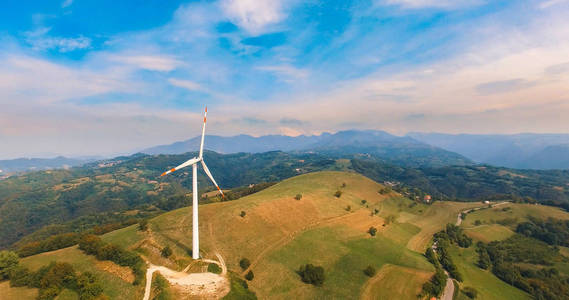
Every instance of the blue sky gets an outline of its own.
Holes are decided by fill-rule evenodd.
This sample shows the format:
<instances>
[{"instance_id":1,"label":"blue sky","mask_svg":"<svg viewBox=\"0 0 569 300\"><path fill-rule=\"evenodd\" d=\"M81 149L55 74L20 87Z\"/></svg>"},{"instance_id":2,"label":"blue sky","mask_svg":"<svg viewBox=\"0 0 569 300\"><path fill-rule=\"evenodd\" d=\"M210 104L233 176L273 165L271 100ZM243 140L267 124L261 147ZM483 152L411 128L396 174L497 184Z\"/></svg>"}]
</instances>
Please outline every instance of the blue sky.
<instances>
[{"instance_id":1,"label":"blue sky","mask_svg":"<svg viewBox=\"0 0 569 300\"><path fill-rule=\"evenodd\" d=\"M0 159L24 156L117 154L196 136L200 130L200 115L205 105L209 107L208 133L221 135L248 134L316 134L354 128L384 130L396 134L414 131L432 131L458 133L567 132L569 107L569 0L528 1L436 0L301 1L297 0L135 1L77 0L24 2L7 0L0 14Z\"/></svg>"}]
</instances>

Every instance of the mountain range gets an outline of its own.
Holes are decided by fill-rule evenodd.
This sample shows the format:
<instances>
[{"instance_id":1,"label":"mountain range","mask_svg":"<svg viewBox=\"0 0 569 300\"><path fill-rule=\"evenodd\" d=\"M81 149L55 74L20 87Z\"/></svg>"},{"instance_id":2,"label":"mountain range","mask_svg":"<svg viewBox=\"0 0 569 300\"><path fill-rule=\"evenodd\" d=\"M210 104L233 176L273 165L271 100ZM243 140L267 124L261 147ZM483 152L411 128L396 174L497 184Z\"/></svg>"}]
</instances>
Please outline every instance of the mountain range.
<instances>
[{"instance_id":1,"label":"mountain range","mask_svg":"<svg viewBox=\"0 0 569 300\"><path fill-rule=\"evenodd\" d=\"M446 150L458 153L476 162L498 166L521 169L569 169L569 134L530 134L530 133L507 135L483 135L461 134L456 135L436 133L410 133L408 136L430 145L442 148Z\"/></svg>"},{"instance_id":2,"label":"mountain range","mask_svg":"<svg viewBox=\"0 0 569 300\"><path fill-rule=\"evenodd\" d=\"M350 130L337 132L333 134L327 133L309 136L302 135L294 137L279 135L272 135L257 137L246 135L240 135L231 137L211 136L206 136L206 149L221 153L260 153L270 151L301 152L319 153L334 157L357 154L372 157L384 161L408 167L437 167L451 165L471 165L472 161L461 155L417 140L411 137L399 137L383 131L369 130ZM199 148L200 136L188 140L150 148L140 151L146 154L179 154Z\"/></svg>"}]
</instances>

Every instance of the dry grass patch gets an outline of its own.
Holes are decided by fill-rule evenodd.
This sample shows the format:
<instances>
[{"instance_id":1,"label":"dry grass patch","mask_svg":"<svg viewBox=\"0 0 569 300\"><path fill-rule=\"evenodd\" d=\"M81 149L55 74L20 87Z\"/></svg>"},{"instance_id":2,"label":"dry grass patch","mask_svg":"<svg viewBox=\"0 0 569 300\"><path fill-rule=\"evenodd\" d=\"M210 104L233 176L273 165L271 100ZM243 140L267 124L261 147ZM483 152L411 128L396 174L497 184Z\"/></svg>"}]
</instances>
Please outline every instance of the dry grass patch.
<instances>
[{"instance_id":1,"label":"dry grass patch","mask_svg":"<svg viewBox=\"0 0 569 300\"><path fill-rule=\"evenodd\" d=\"M133 283L135 278L133 273L131 269L128 267L120 266L110 261L96 261L95 266L99 269L117 276L118 277L124 281L129 283Z\"/></svg>"},{"instance_id":2,"label":"dry grass patch","mask_svg":"<svg viewBox=\"0 0 569 300\"><path fill-rule=\"evenodd\" d=\"M377 274L366 283L362 289L361 295L361 299L365 300L378 299L416 299L416 295L420 293L422 286L434 273L421 270L388 264L384 264Z\"/></svg>"},{"instance_id":3,"label":"dry grass patch","mask_svg":"<svg viewBox=\"0 0 569 300\"><path fill-rule=\"evenodd\" d=\"M0 299L4 299L9 300L11 299L16 300L33 300L37 299L38 294L39 290L34 288L20 287L10 287L9 281L0 282Z\"/></svg>"}]
</instances>

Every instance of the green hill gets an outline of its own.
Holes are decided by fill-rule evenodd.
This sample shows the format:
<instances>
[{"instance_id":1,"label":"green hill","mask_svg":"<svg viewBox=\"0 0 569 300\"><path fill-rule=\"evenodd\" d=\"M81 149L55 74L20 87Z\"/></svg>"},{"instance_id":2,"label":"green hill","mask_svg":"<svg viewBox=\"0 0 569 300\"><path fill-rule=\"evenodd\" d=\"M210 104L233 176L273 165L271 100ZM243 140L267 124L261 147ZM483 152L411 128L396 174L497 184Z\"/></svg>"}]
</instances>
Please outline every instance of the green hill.
<instances>
[{"instance_id":1,"label":"green hill","mask_svg":"<svg viewBox=\"0 0 569 300\"><path fill-rule=\"evenodd\" d=\"M249 282L249 288L261 299L320 299L415 299L422 286L434 273L434 268L422 254L432 241L433 234L444 228L447 223L455 223L459 213L468 208L485 206L481 203L437 202L431 205L420 204L392 192L381 194L384 186L358 174L328 171L306 174L287 179L269 188L238 200L200 205L201 257L215 259L215 251L222 255L231 273L239 277L252 270L255 278ZM185 207L159 215L149 221L149 231L143 232L135 225L102 235L103 240L140 253L153 264L162 265L180 271L192 262L190 253L192 236L191 219L191 207ZM105 284L105 294L113 298L140 299L144 287L130 285L132 273L107 261L105 265L79 251L76 246L25 258L20 262L33 270L54 260L71 263L79 272L90 271L100 277ZM528 295L502 281L489 272L480 269L475 265L477 257L474 246L463 250L458 248L451 251L455 261L465 278L464 285L477 287L481 299L529 299ZM569 215L556 208L532 205L508 204L515 215L524 216L536 211L535 216L555 216L569 219ZM325 279L322 286L314 286L302 282L298 273L299 267L308 263L324 267ZM462 226L469 228L475 219L493 219L482 214L500 214L494 211L507 206L470 213ZM5 283L0 286L0 292L21 295L22 300L34 294L25 288L11 289ZM173 255L166 259L160 255L160 250L167 245L173 250ZM240 268L239 261L243 258L250 259L251 265L245 271ZM371 278L362 272L369 266L375 267L377 274ZM371 226L377 228L377 235L371 236L368 232ZM203 270L202 266L193 264L189 270ZM302 195L299 200L295 199L296 194ZM498 235L503 239L508 235Z\"/></svg>"}]
</instances>

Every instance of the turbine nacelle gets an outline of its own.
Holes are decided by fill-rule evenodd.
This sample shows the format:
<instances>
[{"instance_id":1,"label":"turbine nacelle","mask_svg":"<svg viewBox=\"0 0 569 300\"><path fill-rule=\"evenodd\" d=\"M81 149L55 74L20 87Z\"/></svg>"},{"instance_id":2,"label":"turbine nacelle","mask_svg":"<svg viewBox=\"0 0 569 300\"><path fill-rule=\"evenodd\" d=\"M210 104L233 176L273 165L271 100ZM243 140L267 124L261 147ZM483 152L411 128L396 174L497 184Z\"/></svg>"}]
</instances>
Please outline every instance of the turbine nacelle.
<instances>
[{"instance_id":1,"label":"turbine nacelle","mask_svg":"<svg viewBox=\"0 0 569 300\"><path fill-rule=\"evenodd\" d=\"M171 173L188 166L192 166L193 165L201 162L201 164L206 174L225 200L225 197L222 191L217 184L208 168L203 159L203 150L205 134L205 129L207 113L207 106L204 113L204 121L202 129L201 144L200 142L199 156L194 158L190 159L176 167L169 170L161 174L161 177Z\"/></svg>"}]
</instances>

